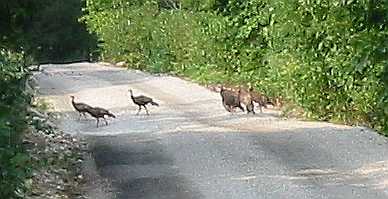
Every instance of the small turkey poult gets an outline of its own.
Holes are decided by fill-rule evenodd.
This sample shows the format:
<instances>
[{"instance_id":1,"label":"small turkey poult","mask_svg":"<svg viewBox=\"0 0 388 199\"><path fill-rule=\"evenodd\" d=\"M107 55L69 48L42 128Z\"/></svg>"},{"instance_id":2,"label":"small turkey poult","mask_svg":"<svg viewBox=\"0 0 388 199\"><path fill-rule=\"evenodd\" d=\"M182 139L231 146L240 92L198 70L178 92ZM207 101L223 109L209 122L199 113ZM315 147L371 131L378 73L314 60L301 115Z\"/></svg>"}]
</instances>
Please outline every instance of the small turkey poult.
<instances>
[{"instance_id":1,"label":"small turkey poult","mask_svg":"<svg viewBox=\"0 0 388 199\"><path fill-rule=\"evenodd\" d=\"M244 113L244 108L241 106L238 94L233 91L224 89L226 88L223 87L225 86L221 86L220 93L222 99L222 103L224 107L228 112L232 112L234 109L235 108L240 108Z\"/></svg>"}]
</instances>

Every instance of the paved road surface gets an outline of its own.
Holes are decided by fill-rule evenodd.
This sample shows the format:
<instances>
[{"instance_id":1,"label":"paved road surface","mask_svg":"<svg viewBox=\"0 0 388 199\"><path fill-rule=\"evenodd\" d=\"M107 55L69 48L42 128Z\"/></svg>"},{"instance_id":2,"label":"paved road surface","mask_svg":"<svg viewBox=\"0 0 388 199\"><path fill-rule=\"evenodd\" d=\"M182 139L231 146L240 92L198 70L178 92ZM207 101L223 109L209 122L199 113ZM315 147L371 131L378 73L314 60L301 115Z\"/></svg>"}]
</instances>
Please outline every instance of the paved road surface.
<instances>
[{"instance_id":1,"label":"paved road surface","mask_svg":"<svg viewBox=\"0 0 388 199\"><path fill-rule=\"evenodd\" d=\"M90 145L92 166L88 167L91 173L105 185L90 190L90 198L147 199L266 199L340 198L347 199L359 198L363 199L388 198L388 146L387 139L373 132L359 128L353 128L325 123L306 122L278 120L276 111L267 110L254 116L241 113L229 114L222 108L219 95L195 84L173 77L151 75L136 71L129 71L119 68L87 63L77 63L66 65L44 65L42 73L36 75L40 88L41 97L52 105L52 111L60 113L58 124L63 131L84 136ZM94 118L79 120L70 103L70 95L76 96L76 100L107 108L117 115L117 119L110 119L108 126L96 128ZM135 115L137 108L130 100L128 92L129 87L133 90L135 95L142 94L153 97L160 107L149 106L151 116Z\"/></svg>"}]
</instances>

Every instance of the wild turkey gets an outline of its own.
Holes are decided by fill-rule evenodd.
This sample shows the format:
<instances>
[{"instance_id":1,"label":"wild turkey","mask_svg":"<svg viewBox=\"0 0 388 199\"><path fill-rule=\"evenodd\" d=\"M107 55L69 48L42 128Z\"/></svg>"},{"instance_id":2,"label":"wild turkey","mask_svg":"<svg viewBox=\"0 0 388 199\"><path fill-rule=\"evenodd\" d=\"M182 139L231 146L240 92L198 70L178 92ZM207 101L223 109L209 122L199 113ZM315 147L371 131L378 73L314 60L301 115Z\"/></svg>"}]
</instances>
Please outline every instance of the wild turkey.
<instances>
[{"instance_id":1,"label":"wild turkey","mask_svg":"<svg viewBox=\"0 0 388 199\"><path fill-rule=\"evenodd\" d=\"M244 108L241 106L238 95L234 92L229 90L226 90L222 85L221 87L220 94L222 98L222 103L224 107L228 112L232 112L233 109L237 107L241 109L244 113Z\"/></svg>"},{"instance_id":2,"label":"wild turkey","mask_svg":"<svg viewBox=\"0 0 388 199\"><path fill-rule=\"evenodd\" d=\"M141 107L144 107L146 111L147 115L149 115L148 109L147 109L146 105L149 104L156 106L159 106L159 104L153 101L153 99L149 97L143 95L137 96L133 96L133 92L130 88L129 90L131 97L132 101L137 105L139 106L139 107L138 111L136 115L138 115L141 110Z\"/></svg>"},{"instance_id":3,"label":"wild turkey","mask_svg":"<svg viewBox=\"0 0 388 199\"><path fill-rule=\"evenodd\" d=\"M253 91L253 90L251 87L250 92L252 97L252 101L253 101L259 104L260 109L262 110L262 107L267 108L269 107L267 105L277 106L277 103L273 100L268 97L264 95Z\"/></svg>"},{"instance_id":4,"label":"wild turkey","mask_svg":"<svg viewBox=\"0 0 388 199\"><path fill-rule=\"evenodd\" d=\"M255 114L254 107L252 99L251 93L240 87L238 94L239 102L245 105L246 107L247 113L248 115L251 111L254 115ZM260 108L260 112L262 112L261 106Z\"/></svg>"},{"instance_id":5,"label":"wild turkey","mask_svg":"<svg viewBox=\"0 0 388 199\"><path fill-rule=\"evenodd\" d=\"M105 115L110 116L108 117L116 118L116 116L111 113L107 110L103 108L97 107L91 107L87 109L87 111L92 117L96 118L97 122L97 127L98 129L99 119L99 118L103 118L105 121L106 125L108 125L108 123L105 117Z\"/></svg>"},{"instance_id":6,"label":"wild turkey","mask_svg":"<svg viewBox=\"0 0 388 199\"><path fill-rule=\"evenodd\" d=\"M86 110L91 108L91 106L87 105L88 104L78 102L78 103L74 101L75 97L74 96L70 96L72 105L77 112L79 112L79 117L80 115L79 119L81 119L82 114L86 119L86 117L85 113L88 111Z\"/></svg>"}]
</instances>

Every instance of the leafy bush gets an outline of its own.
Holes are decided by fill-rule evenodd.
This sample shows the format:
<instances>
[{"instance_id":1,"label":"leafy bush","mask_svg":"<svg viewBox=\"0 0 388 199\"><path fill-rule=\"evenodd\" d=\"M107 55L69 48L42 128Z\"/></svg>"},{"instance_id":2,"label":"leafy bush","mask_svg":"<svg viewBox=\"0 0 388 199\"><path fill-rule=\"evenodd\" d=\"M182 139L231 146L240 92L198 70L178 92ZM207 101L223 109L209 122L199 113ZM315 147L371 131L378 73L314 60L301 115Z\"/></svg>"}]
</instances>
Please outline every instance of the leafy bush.
<instances>
[{"instance_id":1,"label":"leafy bush","mask_svg":"<svg viewBox=\"0 0 388 199\"><path fill-rule=\"evenodd\" d=\"M170 1L166 4L165 0L145 1L113 0L109 1L97 0L86 0L87 5L83 19L91 32L96 33L101 41L105 59L116 61L125 60L133 67L158 72L171 72L189 76L201 82L229 82L239 84L251 84L258 90L272 96L281 96L289 102L302 108L306 117L315 119L332 121L350 124L365 124L380 130L388 131L387 121L388 117L388 93L386 87L388 83L388 66L387 62L388 52L388 3L382 0L348 1L324 0L317 1L297 0L204 0L196 1L192 0Z\"/></svg>"},{"instance_id":2,"label":"leafy bush","mask_svg":"<svg viewBox=\"0 0 388 199\"><path fill-rule=\"evenodd\" d=\"M27 130L26 115L26 108L28 104L28 97L24 91L26 72L22 64L22 55L20 54L12 53L4 49L0 49L0 131L0 198L21 198L24 191L24 182L29 173L29 158L23 150L21 143L23 133Z\"/></svg>"},{"instance_id":3,"label":"leafy bush","mask_svg":"<svg viewBox=\"0 0 388 199\"><path fill-rule=\"evenodd\" d=\"M373 117L377 113L383 89L381 78L382 73L387 64L386 59L380 59L387 56L387 46L382 45L388 41L384 35L388 33L386 17L379 18L371 17L377 12L375 8L384 9L386 14L388 7L381 1L369 1L340 2L327 0L318 2L302 1L296 1L284 9L273 9L275 16L280 16L272 28L271 35L281 35L280 37L276 37L274 43L278 45L274 47L277 52L287 52L297 64L297 68L289 73L294 81L289 90L293 91L291 99L305 110L308 117L312 117L317 119L339 121L345 123L356 123L369 124L381 130L383 124L376 121Z\"/></svg>"}]
</instances>

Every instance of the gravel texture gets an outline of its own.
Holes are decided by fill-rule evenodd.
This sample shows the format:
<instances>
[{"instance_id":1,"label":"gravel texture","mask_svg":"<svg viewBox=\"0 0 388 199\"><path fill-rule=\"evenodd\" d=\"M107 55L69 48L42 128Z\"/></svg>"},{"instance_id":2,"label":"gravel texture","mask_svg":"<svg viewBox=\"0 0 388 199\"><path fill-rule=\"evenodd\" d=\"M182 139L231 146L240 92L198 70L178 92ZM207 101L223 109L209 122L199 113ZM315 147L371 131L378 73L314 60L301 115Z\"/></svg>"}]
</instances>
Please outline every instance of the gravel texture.
<instances>
[{"instance_id":1,"label":"gravel texture","mask_svg":"<svg viewBox=\"0 0 388 199\"><path fill-rule=\"evenodd\" d=\"M84 194L81 188L85 183L82 167L87 148L86 143L74 136L63 132L56 128L50 121L52 117L36 109L31 107L29 112L32 117L29 131L24 135L23 144L30 156L33 167L32 177L26 181L27 192L23 198L32 199L84 199Z\"/></svg>"}]
</instances>

